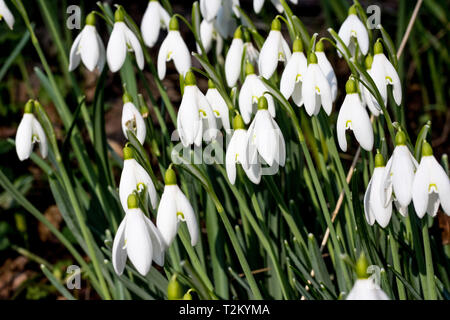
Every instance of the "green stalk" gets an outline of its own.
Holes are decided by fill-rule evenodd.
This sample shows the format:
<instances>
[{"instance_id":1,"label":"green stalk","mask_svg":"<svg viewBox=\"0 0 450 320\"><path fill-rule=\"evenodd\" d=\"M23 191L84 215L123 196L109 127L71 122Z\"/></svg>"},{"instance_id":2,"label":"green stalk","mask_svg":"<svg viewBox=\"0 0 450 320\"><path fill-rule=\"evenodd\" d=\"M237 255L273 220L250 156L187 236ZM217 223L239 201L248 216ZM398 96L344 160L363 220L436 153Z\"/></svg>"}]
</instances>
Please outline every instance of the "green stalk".
<instances>
[{"instance_id":1,"label":"green stalk","mask_svg":"<svg viewBox=\"0 0 450 320\"><path fill-rule=\"evenodd\" d=\"M425 257L426 270L427 284L427 288L426 292L425 297L430 300L437 300L437 296L436 287L434 279L435 275L434 274L433 262L431 249L430 242L429 231L428 233L427 216L421 221L422 225L422 229L423 241Z\"/></svg>"},{"instance_id":2,"label":"green stalk","mask_svg":"<svg viewBox=\"0 0 450 320\"><path fill-rule=\"evenodd\" d=\"M400 259L399 261L398 246L394 236L392 223L389 227L389 241L393 260L394 268L394 270L398 272L401 276L402 275L401 270ZM396 281L400 300L406 300L406 295L404 286L400 279L396 276Z\"/></svg>"}]
</instances>

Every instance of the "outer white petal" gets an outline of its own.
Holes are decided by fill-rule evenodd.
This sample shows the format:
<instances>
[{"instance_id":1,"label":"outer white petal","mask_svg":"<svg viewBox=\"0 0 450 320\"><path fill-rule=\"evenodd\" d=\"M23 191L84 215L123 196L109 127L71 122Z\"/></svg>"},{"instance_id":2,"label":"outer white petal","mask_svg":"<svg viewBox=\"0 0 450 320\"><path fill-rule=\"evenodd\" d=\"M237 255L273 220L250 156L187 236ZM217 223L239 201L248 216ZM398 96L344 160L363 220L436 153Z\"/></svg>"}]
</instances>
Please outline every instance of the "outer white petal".
<instances>
[{"instance_id":1,"label":"outer white petal","mask_svg":"<svg viewBox=\"0 0 450 320\"><path fill-rule=\"evenodd\" d=\"M239 109L243 119L246 124L250 123L251 116L253 112L253 90L252 85L254 81L253 79L256 78L256 75L252 74L246 77L240 91L239 96ZM257 98L259 97L254 97Z\"/></svg>"},{"instance_id":2,"label":"outer white petal","mask_svg":"<svg viewBox=\"0 0 450 320\"><path fill-rule=\"evenodd\" d=\"M144 276L148 273L152 263L153 250L150 235L141 209L129 209L127 212L127 220L125 230L126 248L129 259L140 274Z\"/></svg>"},{"instance_id":3,"label":"outer white petal","mask_svg":"<svg viewBox=\"0 0 450 320\"><path fill-rule=\"evenodd\" d=\"M432 157L422 157L420 164L415 174L415 175L412 187L412 198L415 210L418 217L422 218L427 210L429 198L428 190L430 181L430 177L429 166Z\"/></svg>"},{"instance_id":4,"label":"outer white petal","mask_svg":"<svg viewBox=\"0 0 450 320\"><path fill-rule=\"evenodd\" d=\"M135 162L134 174L136 175L136 182L137 184L142 183L146 185L147 190L150 200L153 209L155 209L157 204L158 199L158 195L152 180L147 171L136 161Z\"/></svg>"},{"instance_id":5,"label":"outer white petal","mask_svg":"<svg viewBox=\"0 0 450 320\"><path fill-rule=\"evenodd\" d=\"M389 298L383 290L378 286L370 279L358 279L349 293L346 298L346 300L389 300Z\"/></svg>"},{"instance_id":6,"label":"outer white petal","mask_svg":"<svg viewBox=\"0 0 450 320\"><path fill-rule=\"evenodd\" d=\"M207 91L206 95L206 99L207 99L216 118L220 118L222 124L226 131L230 130L229 111L227 105L223 98L219 92L216 88L212 88Z\"/></svg>"},{"instance_id":7,"label":"outer white petal","mask_svg":"<svg viewBox=\"0 0 450 320\"><path fill-rule=\"evenodd\" d=\"M137 64L140 70L144 70L144 56L142 48L139 41L134 33L127 27L125 29L125 35L127 42L134 52L135 54Z\"/></svg>"},{"instance_id":8,"label":"outer white petal","mask_svg":"<svg viewBox=\"0 0 450 320\"><path fill-rule=\"evenodd\" d=\"M311 116L315 113L317 101L316 98L316 88L315 90L316 84L314 66L319 67L315 64L310 64L307 68L307 70L302 83L302 97L306 112Z\"/></svg>"},{"instance_id":9,"label":"outer white petal","mask_svg":"<svg viewBox=\"0 0 450 320\"><path fill-rule=\"evenodd\" d=\"M411 156L409 150L405 145L395 147L393 156L392 171L392 177L393 189L397 200L402 207L407 207L411 201L412 193L411 195L412 190L411 190L414 178L414 165L411 160Z\"/></svg>"},{"instance_id":10,"label":"outer white petal","mask_svg":"<svg viewBox=\"0 0 450 320\"><path fill-rule=\"evenodd\" d=\"M341 26L338 32L339 36L347 47L349 46L351 38L352 26L352 19L350 14L344 21ZM339 49L343 49L339 42L337 45ZM338 52L339 57L341 57L341 55L339 51Z\"/></svg>"},{"instance_id":11,"label":"outer white petal","mask_svg":"<svg viewBox=\"0 0 450 320\"><path fill-rule=\"evenodd\" d=\"M294 52L286 65L281 77L280 84L280 91L286 99L289 99L294 91L294 89L299 72L299 68L301 53L299 52Z\"/></svg>"},{"instance_id":12,"label":"outer white petal","mask_svg":"<svg viewBox=\"0 0 450 320\"><path fill-rule=\"evenodd\" d=\"M189 201L182 191L176 185L177 191L176 201L177 207L177 212L181 212L184 216L184 221L185 219L190 234L191 240L191 245L194 246L197 244L199 236L199 228L197 218L191 205Z\"/></svg>"},{"instance_id":13,"label":"outer white petal","mask_svg":"<svg viewBox=\"0 0 450 320\"><path fill-rule=\"evenodd\" d=\"M365 55L367 54L369 47L369 39L368 32L366 28L359 18L355 15L350 15L349 17L352 21L352 32L356 32L356 36L361 52Z\"/></svg>"},{"instance_id":14,"label":"outer white petal","mask_svg":"<svg viewBox=\"0 0 450 320\"><path fill-rule=\"evenodd\" d=\"M235 86L240 74L241 68L241 64L240 62L242 58L244 44L242 39L233 39L227 54L225 61L225 74L228 86L233 87Z\"/></svg>"},{"instance_id":15,"label":"outer white petal","mask_svg":"<svg viewBox=\"0 0 450 320\"><path fill-rule=\"evenodd\" d=\"M214 23L213 21L209 22L207 20L203 20L200 25L200 40L207 54L210 50L212 46L214 27ZM197 43L197 52L201 54L201 50L199 45Z\"/></svg>"},{"instance_id":16,"label":"outer white petal","mask_svg":"<svg viewBox=\"0 0 450 320\"><path fill-rule=\"evenodd\" d=\"M279 61L283 61L286 63L290 59L291 55L290 47L282 35L281 36L280 41L279 54L278 52L279 60Z\"/></svg>"},{"instance_id":17,"label":"outer white petal","mask_svg":"<svg viewBox=\"0 0 450 320\"><path fill-rule=\"evenodd\" d=\"M79 49L81 57L83 63L89 71L93 72L97 65L100 54L100 50L97 38L97 33L95 27L87 24L84 28L83 34L80 41L79 45Z\"/></svg>"},{"instance_id":18,"label":"outer white petal","mask_svg":"<svg viewBox=\"0 0 450 320\"><path fill-rule=\"evenodd\" d=\"M260 13L261 10L264 4L264 0L253 0L253 8L255 12L256 13Z\"/></svg>"},{"instance_id":19,"label":"outer white petal","mask_svg":"<svg viewBox=\"0 0 450 320\"><path fill-rule=\"evenodd\" d=\"M351 111L352 129L354 133L356 139L362 148L368 151L372 150L374 142L373 128L366 110L362 105L357 93L351 95L352 102L351 103Z\"/></svg>"},{"instance_id":20,"label":"outer white petal","mask_svg":"<svg viewBox=\"0 0 450 320\"><path fill-rule=\"evenodd\" d=\"M233 36L233 33L237 26L236 20L232 16L233 11L237 11L232 7L231 1L224 1L218 12L215 25L217 30L222 38L227 39Z\"/></svg>"},{"instance_id":21,"label":"outer white petal","mask_svg":"<svg viewBox=\"0 0 450 320\"><path fill-rule=\"evenodd\" d=\"M397 105L400 105L402 100L402 89L400 81L400 79L396 70L390 61L383 54L384 60L384 65L386 76L387 77L386 80L393 85L393 96L395 101Z\"/></svg>"},{"instance_id":22,"label":"outer white petal","mask_svg":"<svg viewBox=\"0 0 450 320\"><path fill-rule=\"evenodd\" d=\"M209 142L216 138L217 134L218 134L216 118L210 105L208 101L205 96L198 87L196 87L197 91L197 102L199 110L199 114L203 121L205 122L203 126L203 136L205 141Z\"/></svg>"},{"instance_id":23,"label":"outer white petal","mask_svg":"<svg viewBox=\"0 0 450 320\"><path fill-rule=\"evenodd\" d=\"M46 136L44 131L41 125L35 117L33 117L32 126L33 135L37 137L38 138L34 138L39 142L40 151L43 158L46 158L48 153L48 145Z\"/></svg>"},{"instance_id":24,"label":"outer white petal","mask_svg":"<svg viewBox=\"0 0 450 320\"><path fill-rule=\"evenodd\" d=\"M156 225L160 232L165 244L167 249L173 241L176 235L178 228L177 205L177 197L178 187L174 185L166 185L163 194L162 194L158 210L157 215Z\"/></svg>"},{"instance_id":25,"label":"outer white petal","mask_svg":"<svg viewBox=\"0 0 450 320\"><path fill-rule=\"evenodd\" d=\"M152 245L153 253L152 258L154 262L160 266L164 266L165 246L164 241L160 232L156 227L151 220L144 216L144 219L146 224L148 228L148 232L150 236Z\"/></svg>"},{"instance_id":26,"label":"outer white petal","mask_svg":"<svg viewBox=\"0 0 450 320\"><path fill-rule=\"evenodd\" d=\"M373 178L372 176L368 184L364 197L364 211L367 223L372 226L374 224L375 220L375 216L371 210L370 206L370 202L371 194L373 190L372 185Z\"/></svg>"},{"instance_id":27,"label":"outer white petal","mask_svg":"<svg viewBox=\"0 0 450 320\"><path fill-rule=\"evenodd\" d=\"M145 44L149 47L153 47L158 39L160 31L161 25L160 8L160 4L155 1L149 1L147 8L142 19L141 26L141 31Z\"/></svg>"},{"instance_id":28,"label":"outer white petal","mask_svg":"<svg viewBox=\"0 0 450 320\"><path fill-rule=\"evenodd\" d=\"M375 83L383 99L384 104L386 105L387 99L387 90L386 81L385 66L385 62L384 64L386 57L382 54L376 54L373 59L373 61L371 71L371 76Z\"/></svg>"},{"instance_id":29,"label":"outer white petal","mask_svg":"<svg viewBox=\"0 0 450 320\"><path fill-rule=\"evenodd\" d=\"M331 65L324 52L317 52L315 53L318 59L318 64L325 76L330 86L331 90L332 101L334 102L336 100L337 94L337 79L334 71Z\"/></svg>"},{"instance_id":30,"label":"outer white petal","mask_svg":"<svg viewBox=\"0 0 450 320\"><path fill-rule=\"evenodd\" d=\"M169 33L164 40L161 45L158 54L157 62L158 76L161 80L165 78L166 72L166 62L168 59L168 55L171 49L170 46L171 37L169 37L170 33L169 31ZM169 57L171 60L171 57L172 53L171 52Z\"/></svg>"},{"instance_id":31,"label":"outer white petal","mask_svg":"<svg viewBox=\"0 0 450 320\"><path fill-rule=\"evenodd\" d=\"M284 9L280 1L281 0L271 0L272 4L274 5L276 9L279 13L283 13Z\"/></svg>"},{"instance_id":32,"label":"outer white petal","mask_svg":"<svg viewBox=\"0 0 450 320\"><path fill-rule=\"evenodd\" d=\"M258 68L260 73L264 78L269 79L272 75L276 69L278 62L279 48L282 36L280 31L271 30L268 36L261 49L259 57Z\"/></svg>"},{"instance_id":33,"label":"outer white petal","mask_svg":"<svg viewBox=\"0 0 450 320\"><path fill-rule=\"evenodd\" d=\"M178 114L178 130L183 136L186 142L186 145L190 145L193 143L196 136L199 131L199 127L201 119L199 117L199 113L197 103L197 86L185 86L184 92Z\"/></svg>"},{"instance_id":34,"label":"outer white petal","mask_svg":"<svg viewBox=\"0 0 450 320\"><path fill-rule=\"evenodd\" d=\"M33 146L32 137L33 128L32 127L34 118L33 114L25 113L18 127L15 140L16 148L16 152L21 162L29 158L32 151Z\"/></svg>"},{"instance_id":35,"label":"outer white petal","mask_svg":"<svg viewBox=\"0 0 450 320\"><path fill-rule=\"evenodd\" d=\"M99 58L97 62L97 67L100 72L102 72L106 62L106 51L102 40L98 33L96 33L97 41L99 48Z\"/></svg>"},{"instance_id":36,"label":"outer white petal","mask_svg":"<svg viewBox=\"0 0 450 320\"><path fill-rule=\"evenodd\" d=\"M448 215L450 215L450 182L448 177L445 171L433 156L430 165L431 165L430 169L431 181L435 183L438 191L439 197L443 211Z\"/></svg>"},{"instance_id":37,"label":"outer white petal","mask_svg":"<svg viewBox=\"0 0 450 320\"><path fill-rule=\"evenodd\" d=\"M274 128L278 141L277 145L278 147L277 149L276 160L280 166L284 166L285 165L286 155L286 150L284 137L281 130L276 122L272 117L271 119L272 125Z\"/></svg>"},{"instance_id":38,"label":"outer white petal","mask_svg":"<svg viewBox=\"0 0 450 320\"><path fill-rule=\"evenodd\" d=\"M128 206L127 202L128 196L137 188L136 175L135 168L137 164L135 159L128 159L123 161L124 163L119 184L119 195L122 206L125 212L128 210Z\"/></svg>"},{"instance_id":39,"label":"outer white petal","mask_svg":"<svg viewBox=\"0 0 450 320\"><path fill-rule=\"evenodd\" d=\"M70 72L76 69L80 63L81 59L81 57L79 53L79 46L83 33L84 30L82 30L75 39L73 43L70 51L69 64L69 70Z\"/></svg>"},{"instance_id":40,"label":"outer white petal","mask_svg":"<svg viewBox=\"0 0 450 320\"><path fill-rule=\"evenodd\" d=\"M112 253L112 261L115 272L120 276L124 270L127 258L127 252L125 248L126 245L125 240L125 229L126 225L127 215L126 215L120 224L113 242Z\"/></svg>"},{"instance_id":41,"label":"outer white petal","mask_svg":"<svg viewBox=\"0 0 450 320\"><path fill-rule=\"evenodd\" d=\"M278 159L277 150L278 152L278 136L276 131L272 124L272 118L270 114L267 110L258 110L254 120L255 124L256 145L258 152L268 165L272 166L275 159Z\"/></svg>"},{"instance_id":42,"label":"outer white petal","mask_svg":"<svg viewBox=\"0 0 450 320\"><path fill-rule=\"evenodd\" d=\"M209 21L209 22L213 20L216 16L220 8L222 0L200 0L200 9L201 13L205 20Z\"/></svg>"},{"instance_id":43,"label":"outer white petal","mask_svg":"<svg viewBox=\"0 0 450 320\"><path fill-rule=\"evenodd\" d=\"M117 72L122 66L126 58L127 51L127 47L125 33L125 28L127 28L124 22L115 22L107 47L106 55L107 57L107 62L109 67L112 72Z\"/></svg>"},{"instance_id":44,"label":"outer white petal","mask_svg":"<svg viewBox=\"0 0 450 320\"><path fill-rule=\"evenodd\" d=\"M0 16L2 16L10 29L13 30L13 26L15 21L14 17L9 9L3 0L1 0L0 3Z\"/></svg>"},{"instance_id":45,"label":"outer white petal","mask_svg":"<svg viewBox=\"0 0 450 320\"><path fill-rule=\"evenodd\" d=\"M331 115L330 114L332 110L332 104L333 102L331 93L331 89L328 81L324 74L318 65L319 64L312 64L313 69L315 73L316 86L319 88L320 92L320 97L322 105L327 115ZM318 114L320 110L316 104L316 110L315 114ZM317 92L317 87L316 90Z\"/></svg>"},{"instance_id":46,"label":"outer white petal","mask_svg":"<svg viewBox=\"0 0 450 320\"><path fill-rule=\"evenodd\" d=\"M336 128L338 141L340 147L342 151L346 152L347 150L346 130L347 122L352 120L351 119L352 103L350 95L346 95L346 96L340 109L339 112L337 120Z\"/></svg>"},{"instance_id":47,"label":"outer white petal","mask_svg":"<svg viewBox=\"0 0 450 320\"><path fill-rule=\"evenodd\" d=\"M390 201L391 201L393 189L392 182L392 176L391 174L392 170L393 156L391 156L391 157L386 164L385 170L383 175L381 189L382 187L382 195L381 199L384 206L387 206Z\"/></svg>"},{"instance_id":48,"label":"outer white petal","mask_svg":"<svg viewBox=\"0 0 450 320\"><path fill-rule=\"evenodd\" d=\"M237 146L238 141L238 137L237 132L240 130L236 130L238 131L235 131L229 143L226 151L225 162L226 171L228 179L233 186L235 184L236 174L236 163L238 144Z\"/></svg>"},{"instance_id":49,"label":"outer white petal","mask_svg":"<svg viewBox=\"0 0 450 320\"><path fill-rule=\"evenodd\" d=\"M383 178L385 167L379 167L374 169L372 180L373 184L369 202L370 202L370 207L372 211L375 216L375 218L379 225L383 228L387 226L390 220L392 213L392 204L390 203L385 207L382 201L382 188Z\"/></svg>"},{"instance_id":50,"label":"outer white petal","mask_svg":"<svg viewBox=\"0 0 450 320\"><path fill-rule=\"evenodd\" d=\"M146 135L146 127L145 122L141 114L134 104L129 102L124 105L122 113L122 119L121 121L122 125L122 129L125 136L128 140L127 132L128 128L127 124L134 123L136 127L136 131L134 132L140 143L144 144L145 139Z\"/></svg>"},{"instance_id":51,"label":"outer white petal","mask_svg":"<svg viewBox=\"0 0 450 320\"><path fill-rule=\"evenodd\" d=\"M169 31L169 34L173 33L172 34L170 42L170 46L171 46L170 50L173 50L173 59L176 69L180 75L185 76L191 67L191 55L187 46L180 34L179 31Z\"/></svg>"}]
</instances>

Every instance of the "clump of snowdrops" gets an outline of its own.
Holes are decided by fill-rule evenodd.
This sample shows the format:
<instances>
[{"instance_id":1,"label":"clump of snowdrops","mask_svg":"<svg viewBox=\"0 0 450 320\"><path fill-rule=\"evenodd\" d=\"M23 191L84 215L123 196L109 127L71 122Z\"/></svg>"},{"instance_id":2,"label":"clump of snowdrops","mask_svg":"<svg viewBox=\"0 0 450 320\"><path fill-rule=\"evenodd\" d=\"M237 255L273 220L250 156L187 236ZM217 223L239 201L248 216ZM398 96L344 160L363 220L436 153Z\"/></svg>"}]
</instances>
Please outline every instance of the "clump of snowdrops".
<instances>
[{"instance_id":1,"label":"clump of snowdrops","mask_svg":"<svg viewBox=\"0 0 450 320\"><path fill-rule=\"evenodd\" d=\"M375 30L367 27L364 8L355 0L338 32L328 28L328 36L310 35L285 0L272 1L279 13L264 29L258 29L236 0L207 0L193 3L191 21L173 11L169 1L150 1L139 26L122 7L97 3L98 8L87 15L84 26L62 59L79 103L75 108L67 104L32 28L27 11L20 0L12 0L28 29L44 69L34 70L50 96L65 128L64 141L58 141L45 108L35 96L26 104L15 142L19 161L33 161L46 173L53 196L76 244L52 226L1 172L0 183L24 208L49 227L81 267L84 277L102 299L191 299L193 295L201 299L442 299L449 281L444 262L450 252L427 232L439 209L450 215L450 181L427 140L432 126L428 123L416 137L410 136L405 125L390 118L402 104L403 87L396 70L398 55L388 34L380 24ZM122 152L115 152L107 143L105 129L105 79L119 72L123 85L122 129L127 142ZM87 104L74 74L82 66L99 75L93 103ZM181 104L174 106L162 83L172 61L180 79ZM330 56L337 55L348 64L348 79L340 91ZM0 12L12 29L15 20L4 1L0 1ZM67 299L74 298L47 270L43 271ZM348 167L340 158L343 151L356 159L347 177ZM197 47L189 47L180 30L192 32ZM202 91L196 83L198 78L208 79L208 90ZM100 35L96 28L102 22L111 34ZM150 87L156 86L162 102L158 105ZM259 13L265 1L254 1L254 12ZM158 57L152 61L148 48L157 47ZM41 8L48 11L48 3L39 0ZM81 136L82 124L87 132L87 140ZM40 157L32 147L39 143ZM335 104L339 96L345 97L340 105ZM150 85L145 74L150 73L153 81ZM121 173L119 178L112 173L118 169Z\"/></svg>"}]
</instances>

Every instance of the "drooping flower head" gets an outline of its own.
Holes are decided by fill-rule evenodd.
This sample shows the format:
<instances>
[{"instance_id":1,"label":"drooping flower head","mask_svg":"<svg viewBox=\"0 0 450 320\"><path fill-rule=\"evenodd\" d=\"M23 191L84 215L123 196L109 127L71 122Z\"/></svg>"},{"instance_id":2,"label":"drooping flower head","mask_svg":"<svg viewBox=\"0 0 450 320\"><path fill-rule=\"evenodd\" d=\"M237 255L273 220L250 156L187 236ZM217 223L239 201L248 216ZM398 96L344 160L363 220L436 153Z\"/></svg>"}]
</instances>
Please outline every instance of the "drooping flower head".
<instances>
[{"instance_id":1,"label":"drooping flower head","mask_svg":"<svg viewBox=\"0 0 450 320\"><path fill-rule=\"evenodd\" d=\"M141 144L145 144L144 143L146 136L146 127L144 119L142 115L133 102L133 99L129 93L125 92L123 96L123 102L124 104L122 112L122 117L121 121L123 133L127 139L129 139L128 134L128 130L134 133Z\"/></svg>"},{"instance_id":2,"label":"drooping flower head","mask_svg":"<svg viewBox=\"0 0 450 320\"><path fill-rule=\"evenodd\" d=\"M347 47L349 47L351 54L354 55L355 53L356 43L357 43L362 53L365 55L367 54L369 47L369 37L368 32L362 21L358 18L356 9L355 5L350 7L348 12L348 16L341 26L339 30L338 35L342 40ZM343 49L340 43L338 43L337 46L340 50L344 50ZM341 56L341 55L338 49L338 55Z\"/></svg>"},{"instance_id":3,"label":"drooping flower head","mask_svg":"<svg viewBox=\"0 0 450 320\"><path fill-rule=\"evenodd\" d=\"M334 102L336 100L337 94L337 79L334 71L331 64L327 58L324 51L324 47L323 40L321 40L316 44L315 49L315 53L318 60L318 64L325 76L330 86L331 90L332 101Z\"/></svg>"},{"instance_id":4,"label":"drooping flower head","mask_svg":"<svg viewBox=\"0 0 450 320\"><path fill-rule=\"evenodd\" d=\"M4 1L5 0L0 0L0 22L3 18L4 19L6 23L11 30L13 30L13 28L15 21L14 17Z\"/></svg>"},{"instance_id":5,"label":"drooping flower head","mask_svg":"<svg viewBox=\"0 0 450 320\"><path fill-rule=\"evenodd\" d=\"M208 81L208 90L205 96L209 103L213 113L216 118L217 122L217 129L219 129L223 126L226 131L230 130L229 111L228 107L225 101L220 93L217 89L213 81L210 78Z\"/></svg>"},{"instance_id":6,"label":"drooping flower head","mask_svg":"<svg viewBox=\"0 0 450 320\"><path fill-rule=\"evenodd\" d=\"M166 29L169 25L170 17L166 10L162 7L158 0L150 0L149 2L141 23L141 30L143 39L145 44L149 47L153 47L158 39L161 27L162 28Z\"/></svg>"},{"instance_id":7,"label":"drooping flower head","mask_svg":"<svg viewBox=\"0 0 450 320\"><path fill-rule=\"evenodd\" d=\"M373 115L377 117L381 113L382 115L382 111L376 99L365 85L364 86L362 82L360 82L360 86L361 97L363 104L367 106ZM369 76L373 79L372 67L373 61L373 57L370 53L366 56L365 61L365 67L367 72ZM363 79L367 85L367 80L363 75Z\"/></svg>"}]
</instances>

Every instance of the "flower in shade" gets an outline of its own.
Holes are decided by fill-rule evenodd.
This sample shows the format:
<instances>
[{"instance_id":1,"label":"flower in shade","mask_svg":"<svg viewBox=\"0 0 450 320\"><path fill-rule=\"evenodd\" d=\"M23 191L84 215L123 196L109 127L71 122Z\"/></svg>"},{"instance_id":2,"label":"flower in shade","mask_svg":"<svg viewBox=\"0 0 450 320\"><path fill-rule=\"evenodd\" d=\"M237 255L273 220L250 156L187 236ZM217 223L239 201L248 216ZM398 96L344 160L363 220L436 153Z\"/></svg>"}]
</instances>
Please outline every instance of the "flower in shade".
<instances>
[{"instance_id":1,"label":"flower in shade","mask_svg":"<svg viewBox=\"0 0 450 320\"><path fill-rule=\"evenodd\" d=\"M435 216L440 204L445 214L450 215L450 183L449 178L445 171L435 158L431 147L428 142L424 141L422 147L422 157L416 172L412 186L412 198L416 214L421 218L427 213L431 216Z\"/></svg>"},{"instance_id":2,"label":"flower in shade","mask_svg":"<svg viewBox=\"0 0 450 320\"><path fill-rule=\"evenodd\" d=\"M238 18L240 17L240 13L237 7L240 6L239 0L223 0L222 5L219 10L217 16L215 25L218 32L222 38L227 39L234 35L232 34L236 28L237 23L235 18L233 17L233 13Z\"/></svg>"},{"instance_id":3,"label":"flower in shade","mask_svg":"<svg viewBox=\"0 0 450 320\"><path fill-rule=\"evenodd\" d=\"M259 57L258 68L260 75L267 79L268 79L272 76L276 69L279 61L283 61L286 63L290 58L291 54L289 46L283 37L281 33L281 23L276 17L272 22L271 26L271 30L264 43L261 49Z\"/></svg>"},{"instance_id":4,"label":"flower in shade","mask_svg":"<svg viewBox=\"0 0 450 320\"><path fill-rule=\"evenodd\" d=\"M303 77L302 94L303 101L306 111L310 116L317 115L320 111L322 105L328 116L331 113L332 107L331 87L327 79L319 65L317 57L315 53L311 52L308 58L308 65L305 76Z\"/></svg>"},{"instance_id":5,"label":"flower in shade","mask_svg":"<svg viewBox=\"0 0 450 320\"><path fill-rule=\"evenodd\" d=\"M141 31L144 42L148 47L153 47L158 39L161 28L166 28L169 26L170 16L157 0L151 0L148 4L147 8L142 19L141 26Z\"/></svg>"},{"instance_id":6,"label":"flower in shade","mask_svg":"<svg viewBox=\"0 0 450 320\"><path fill-rule=\"evenodd\" d=\"M334 102L336 100L337 94L337 79L334 71L331 65L324 52L324 47L322 39L321 41L320 41L316 44L315 51L316 56L318 60L318 64L326 78L330 86L331 90L332 101Z\"/></svg>"},{"instance_id":7,"label":"flower in shade","mask_svg":"<svg viewBox=\"0 0 450 320\"><path fill-rule=\"evenodd\" d=\"M128 130L134 133L141 144L145 144L144 143L146 136L146 127L144 119L142 115L135 105L134 105L132 97L126 92L123 97L123 102L124 104L122 112L122 120L121 118L122 128L123 132L126 138L129 139L128 134Z\"/></svg>"},{"instance_id":8,"label":"flower in shade","mask_svg":"<svg viewBox=\"0 0 450 320\"><path fill-rule=\"evenodd\" d=\"M392 212L392 197L389 197L387 203L383 199L384 190L383 179L386 170L384 158L380 153L377 153L375 157L375 167L373 173L366 190L364 198L364 210L366 219L369 225L373 225L376 220L382 228L387 226L391 218Z\"/></svg>"},{"instance_id":9,"label":"flower in shade","mask_svg":"<svg viewBox=\"0 0 450 320\"><path fill-rule=\"evenodd\" d=\"M206 54L210 51L212 47L213 40L216 40L216 51L215 49L216 54L220 54L223 48L223 40L220 35L216 30L216 24L214 21L210 22L203 20L200 25L200 40ZM197 52L202 54L200 45L196 42Z\"/></svg>"},{"instance_id":10,"label":"flower in shade","mask_svg":"<svg viewBox=\"0 0 450 320\"><path fill-rule=\"evenodd\" d=\"M264 4L265 0L253 0L253 6L255 13L259 13L261 10ZM280 0L271 0L272 3L275 7L278 12L281 13L285 10L284 9L282 5ZM293 4L297 4L298 2L298 0L291 0L289 1Z\"/></svg>"},{"instance_id":11,"label":"flower in shade","mask_svg":"<svg viewBox=\"0 0 450 320\"><path fill-rule=\"evenodd\" d=\"M9 28L12 30L14 25L15 21L14 17L4 1L5 0L0 0L0 22L3 18L4 19Z\"/></svg>"},{"instance_id":12,"label":"flower in shade","mask_svg":"<svg viewBox=\"0 0 450 320\"><path fill-rule=\"evenodd\" d=\"M145 190L149 196L151 205L154 210L157 204L158 198L155 187L152 180L147 172L134 158L133 154L133 150L129 147L125 147L123 150L124 156L124 162L120 180L119 185L119 195L122 206L126 212L127 206L127 199L129 195L135 191L141 192Z\"/></svg>"},{"instance_id":13,"label":"flower in shade","mask_svg":"<svg viewBox=\"0 0 450 320\"><path fill-rule=\"evenodd\" d=\"M275 107L274 102L272 96L268 93L266 93L267 89L265 85L259 77L254 73L254 69L252 65L247 61L245 70L246 76L245 80L241 88L239 96L239 108L243 119L246 124L250 123L251 118L252 114L256 112L256 108L259 98L263 96L266 97L268 104L268 109L271 116L275 118Z\"/></svg>"},{"instance_id":14,"label":"flower in shade","mask_svg":"<svg viewBox=\"0 0 450 320\"><path fill-rule=\"evenodd\" d=\"M359 48L364 55L366 55L368 51L369 47L369 37L368 32L362 21L358 17L356 8L353 4L350 8L348 12L348 16L341 26L339 30L338 35L342 40L347 47L349 47L351 54L354 55L355 53L356 43L358 44ZM340 43L337 44L338 49L342 50L343 49ZM341 56L339 50L338 51L339 56Z\"/></svg>"},{"instance_id":15,"label":"flower in shade","mask_svg":"<svg viewBox=\"0 0 450 320\"><path fill-rule=\"evenodd\" d=\"M136 195L130 194L127 198L127 204L126 215L120 224L113 242L112 255L112 261L115 272L119 275L123 273L128 257L139 273L145 277L151 268L152 260L160 266L164 266L164 252L165 248L162 236L151 220L146 217L138 205L138 199Z\"/></svg>"},{"instance_id":16,"label":"flower in shade","mask_svg":"<svg viewBox=\"0 0 450 320\"><path fill-rule=\"evenodd\" d=\"M165 174L165 186L158 209L156 225L160 231L165 244L168 248L173 241L177 233L180 221L186 222L191 240L191 245L195 246L198 241L199 235L199 228L196 216L192 207L189 201L178 186L177 183L175 171L169 167Z\"/></svg>"},{"instance_id":17,"label":"flower in shade","mask_svg":"<svg viewBox=\"0 0 450 320\"><path fill-rule=\"evenodd\" d=\"M221 4L222 0L200 0L200 10L203 17L206 21L210 22L214 20L221 6Z\"/></svg>"},{"instance_id":18,"label":"flower in shade","mask_svg":"<svg viewBox=\"0 0 450 320\"><path fill-rule=\"evenodd\" d=\"M248 178L255 184L259 184L261 177L261 165L259 162L251 163L249 161L249 151L248 134L242 118L238 113L233 120L233 126L234 130L233 135L227 147L225 160L227 176L231 184L235 185L236 175L236 165L240 163Z\"/></svg>"},{"instance_id":19,"label":"flower in shade","mask_svg":"<svg viewBox=\"0 0 450 320\"><path fill-rule=\"evenodd\" d=\"M124 22L124 17L123 8L119 7L115 13L115 22L107 47L106 53L108 65L112 72L116 72L122 68L126 58L127 51L133 51L136 57L136 61L139 69L143 70L144 66L144 57L142 48L136 36Z\"/></svg>"},{"instance_id":20,"label":"flower in shade","mask_svg":"<svg viewBox=\"0 0 450 320\"><path fill-rule=\"evenodd\" d=\"M287 100L291 97L295 104L300 107L303 103L302 92L302 86L304 78L306 74L307 66L307 60L303 52L303 47L301 39L297 38L294 42L293 47L293 53L286 66L282 74L280 84L280 91Z\"/></svg>"},{"instance_id":21,"label":"flower in shade","mask_svg":"<svg viewBox=\"0 0 450 320\"><path fill-rule=\"evenodd\" d=\"M372 150L374 141L374 137L372 125L369 117L365 108L364 108L357 92L357 87L355 82L353 79L349 79L346 84L346 92L347 94L339 111L336 128L339 146L343 152L347 151L346 130L349 129L353 131L356 139L362 148L368 151Z\"/></svg>"},{"instance_id":22,"label":"flower in shade","mask_svg":"<svg viewBox=\"0 0 450 320\"><path fill-rule=\"evenodd\" d=\"M29 158L32 152L34 144L38 141L39 145L42 158L46 158L48 151L47 139L43 129L41 125L34 115L33 113L34 109L34 100L29 100L26 104L23 117L18 127L15 140L16 150L19 160L23 161Z\"/></svg>"},{"instance_id":23,"label":"flower in shade","mask_svg":"<svg viewBox=\"0 0 450 320\"><path fill-rule=\"evenodd\" d=\"M213 113L217 120L217 129L220 129L223 125L223 127L227 132L230 128L229 115L229 110L227 105L225 101L222 96L217 89L213 81L210 79L208 82L208 90L205 96L208 101Z\"/></svg>"},{"instance_id":24,"label":"flower in shade","mask_svg":"<svg viewBox=\"0 0 450 320\"><path fill-rule=\"evenodd\" d=\"M178 21L176 17L172 17L169 24L169 31L167 36L161 45L158 55L157 61L158 75L161 80L165 78L166 72L166 62L173 60L177 71L181 76L185 76L191 67L191 55L187 46L180 34Z\"/></svg>"}]
</instances>

